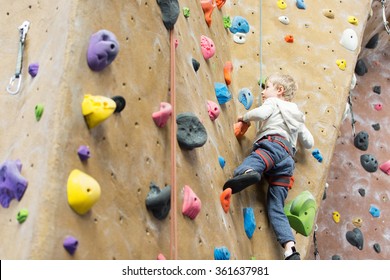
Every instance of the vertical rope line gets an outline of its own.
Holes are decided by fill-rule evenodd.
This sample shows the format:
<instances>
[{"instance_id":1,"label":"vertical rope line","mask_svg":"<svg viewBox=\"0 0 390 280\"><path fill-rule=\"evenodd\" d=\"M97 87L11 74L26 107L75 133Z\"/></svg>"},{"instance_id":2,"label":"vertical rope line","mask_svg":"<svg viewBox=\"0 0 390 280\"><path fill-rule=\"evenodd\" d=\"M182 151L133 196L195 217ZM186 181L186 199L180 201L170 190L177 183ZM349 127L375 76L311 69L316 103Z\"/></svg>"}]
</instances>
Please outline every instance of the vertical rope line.
<instances>
[{"instance_id":1,"label":"vertical rope line","mask_svg":"<svg viewBox=\"0 0 390 280\"><path fill-rule=\"evenodd\" d=\"M170 96L172 109L171 122L171 161L171 210L170 233L170 252L171 260L177 260L177 221L176 216L177 213L176 178L176 123L175 84L175 42L172 29L170 32L170 71L171 69L170 78Z\"/></svg>"}]
</instances>

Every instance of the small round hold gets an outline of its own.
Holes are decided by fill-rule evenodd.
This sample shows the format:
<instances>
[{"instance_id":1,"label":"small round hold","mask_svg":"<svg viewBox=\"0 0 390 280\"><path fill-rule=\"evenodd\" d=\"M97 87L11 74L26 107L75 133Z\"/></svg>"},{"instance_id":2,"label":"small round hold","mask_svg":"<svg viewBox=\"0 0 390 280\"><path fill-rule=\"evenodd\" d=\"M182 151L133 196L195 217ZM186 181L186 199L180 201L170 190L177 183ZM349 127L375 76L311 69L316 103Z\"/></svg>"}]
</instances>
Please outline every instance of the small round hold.
<instances>
[{"instance_id":1,"label":"small round hold","mask_svg":"<svg viewBox=\"0 0 390 280\"><path fill-rule=\"evenodd\" d=\"M333 255L332 258L332 260L341 260L341 257L338 255Z\"/></svg>"},{"instance_id":2,"label":"small round hold","mask_svg":"<svg viewBox=\"0 0 390 280\"><path fill-rule=\"evenodd\" d=\"M116 108L114 112L115 113L119 113L125 108L126 104L126 100L121 96L115 96L111 98L113 99L116 104Z\"/></svg>"},{"instance_id":3,"label":"small round hold","mask_svg":"<svg viewBox=\"0 0 390 280\"><path fill-rule=\"evenodd\" d=\"M382 252L381 251L381 248L379 244L377 243L376 242L373 246L374 250L378 253Z\"/></svg>"}]
</instances>

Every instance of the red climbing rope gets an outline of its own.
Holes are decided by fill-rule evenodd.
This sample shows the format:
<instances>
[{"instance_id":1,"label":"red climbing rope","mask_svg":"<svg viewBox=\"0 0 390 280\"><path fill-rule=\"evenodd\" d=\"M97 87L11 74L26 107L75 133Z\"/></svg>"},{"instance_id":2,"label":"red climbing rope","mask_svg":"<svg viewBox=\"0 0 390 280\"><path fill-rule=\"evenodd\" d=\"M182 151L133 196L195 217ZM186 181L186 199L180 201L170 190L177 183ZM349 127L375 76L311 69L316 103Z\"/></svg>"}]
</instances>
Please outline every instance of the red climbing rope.
<instances>
[{"instance_id":1,"label":"red climbing rope","mask_svg":"<svg viewBox=\"0 0 390 280\"><path fill-rule=\"evenodd\" d=\"M170 85L170 96L172 109L171 122L172 122L171 129L171 185L171 208L170 241L170 250L171 260L177 260L177 222L176 218L177 214L176 177L176 132L175 93L175 42L172 29L170 32L170 50L171 62L170 66L171 70Z\"/></svg>"}]
</instances>

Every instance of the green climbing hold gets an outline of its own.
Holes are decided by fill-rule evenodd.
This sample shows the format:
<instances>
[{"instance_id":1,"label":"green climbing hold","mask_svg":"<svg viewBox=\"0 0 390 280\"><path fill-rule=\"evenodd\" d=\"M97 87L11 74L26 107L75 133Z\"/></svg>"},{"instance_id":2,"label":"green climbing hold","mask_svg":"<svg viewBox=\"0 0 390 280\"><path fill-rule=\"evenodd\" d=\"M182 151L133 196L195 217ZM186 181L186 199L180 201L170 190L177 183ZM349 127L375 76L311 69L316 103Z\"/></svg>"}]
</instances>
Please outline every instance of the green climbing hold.
<instances>
[{"instance_id":1,"label":"green climbing hold","mask_svg":"<svg viewBox=\"0 0 390 280\"><path fill-rule=\"evenodd\" d=\"M230 28L232 26L232 22L231 21L230 16L224 16L223 18L224 28Z\"/></svg>"},{"instance_id":2,"label":"green climbing hold","mask_svg":"<svg viewBox=\"0 0 390 280\"><path fill-rule=\"evenodd\" d=\"M37 121L39 121L41 118L43 114L44 108L45 107L41 104L37 104L35 107L35 116Z\"/></svg>"},{"instance_id":3,"label":"green climbing hold","mask_svg":"<svg viewBox=\"0 0 390 280\"><path fill-rule=\"evenodd\" d=\"M290 202L284 207L284 211L289 221L291 227L299 233L307 237L312 231L314 223L316 213L317 209L317 205L314 196L308 191L304 191L297 196L294 200Z\"/></svg>"},{"instance_id":4,"label":"green climbing hold","mask_svg":"<svg viewBox=\"0 0 390 280\"><path fill-rule=\"evenodd\" d=\"M17 217L16 217L18 222L21 223L22 223L27 219L28 215L28 210L26 209L22 209L17 213Z\"/></svg>"},{"instance_id":5,"label":"green climbing hold","mask_svg":"<svg viewBox=\"0 0 390 280\"><path fill-rule=\"evenodd\" d=\"M187 7L183 7L183 14L185 18L189 18L190 16L190 9Z\"/></svg>"}]
</instances>

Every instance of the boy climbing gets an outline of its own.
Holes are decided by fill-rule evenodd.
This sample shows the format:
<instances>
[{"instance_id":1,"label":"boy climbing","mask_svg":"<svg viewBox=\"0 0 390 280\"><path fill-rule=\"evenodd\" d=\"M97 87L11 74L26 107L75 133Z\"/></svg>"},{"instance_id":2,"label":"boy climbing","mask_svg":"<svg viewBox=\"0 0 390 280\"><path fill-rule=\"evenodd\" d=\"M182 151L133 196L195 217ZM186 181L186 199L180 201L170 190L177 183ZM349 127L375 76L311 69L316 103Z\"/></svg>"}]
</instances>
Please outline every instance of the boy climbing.
<instances>
[{"instance_id":1,"label":"boy climbing","mask_svg":"<svg viewBox=\"0 0 390 280\"><path fill-rule=\"evenodd\" d=\"M278 241L284 249L284 259L289 260L300 260L300 255L296 250L294 237L287 217L284 212L284 203L288 193L294 183L293 174L295 163L293 158L296 150L297 140L301 143L305 149L311 149L314 144L313 136L304 124L305 119L303 114L295 103L291 102L297 89L296 83L291 76L277 73L269 76L265 82L265 88L262 92L262 105L238 117L238 121L250 125L251 120L260 122L258 131L254 142L252 151L234 171L233 177L224 183L221 201L232 194L242 191L249 186L260 182L262 173L268 181L267 206L269 220L275 232Z\"/></svg>"}]
</instances>

